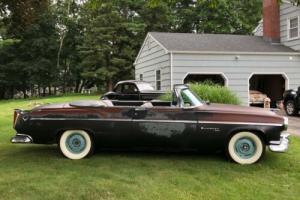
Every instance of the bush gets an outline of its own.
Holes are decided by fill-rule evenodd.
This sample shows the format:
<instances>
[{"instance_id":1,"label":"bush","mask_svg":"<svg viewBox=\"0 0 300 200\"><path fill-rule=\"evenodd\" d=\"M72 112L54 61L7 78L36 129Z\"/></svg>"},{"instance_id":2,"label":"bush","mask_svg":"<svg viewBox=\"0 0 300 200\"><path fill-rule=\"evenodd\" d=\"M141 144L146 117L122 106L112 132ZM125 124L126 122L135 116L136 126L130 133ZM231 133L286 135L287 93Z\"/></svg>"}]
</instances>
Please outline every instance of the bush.
<instances>
[{"instance_id":1,"label":"bush","mask_svg":"<svg viewBox=\"0 0 300 200\"><path fill-rule=\"evenodd\" d=\"M231 104L238 105L241 103L240 100L235 93L232 92L229 88L215 84L211 82L205 82L201 83L193 83L189 84L190 89L196 94L203 100L213 103ZM172 97L173 96L169 93L166 94L161 96L160 100L170 101Z\"/></svg>"},{"instance_id":2,"label":"bush","mask_svg":"<svg viewBox=\"0 0 300 200\"><path fill-rule=\"evenodd\" d=\"M227 87L226 87L211 83L201 83L203 84L195 83L191 83L193 84L189 84L191 90L196 94L202 99L208 101L212 102L210 103L214 103L231 104L238 105L241 103L240 100L235 93L234 93Z\"/></svg>"}]
</instances>

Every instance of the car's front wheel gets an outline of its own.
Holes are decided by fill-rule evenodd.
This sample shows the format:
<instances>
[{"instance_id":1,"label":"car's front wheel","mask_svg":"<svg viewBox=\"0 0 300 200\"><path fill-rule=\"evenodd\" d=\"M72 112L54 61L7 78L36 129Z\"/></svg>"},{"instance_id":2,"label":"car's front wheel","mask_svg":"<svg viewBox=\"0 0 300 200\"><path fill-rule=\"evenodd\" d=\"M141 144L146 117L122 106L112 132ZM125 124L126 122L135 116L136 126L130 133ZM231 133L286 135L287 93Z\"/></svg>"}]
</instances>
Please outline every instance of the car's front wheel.
<instances>
[{"instance_id":1,"label":"car's front wheel","mask_svg":"<svg viewBox=\"0 0 300 200\"><path fill-rule=\"evenodd\" d=\"M86 131L80 130L68 130L63 133L60 138L59 143L59 147L63 155L68 158L71 159L75 160L84 158L92 154L93 152L93 142L91 137Z\"/></svg>"},{"instance_id":2,"label":"car's front wheel","mask_svg":"<svg viewBox=\"0 0 300 200\"><path fill-rule=\"evenodd\" d=\"M297 114L297 110L295 104L293 100L290 100L286 102L285 106L285 110L287 114L287 115L292 116L296 115Z\"/></svg>"},{"instance_id":3,"label":"car's front wheel","mask_svg":"<svg viewBox=\"0 0 300 200\"><path fill-rule=\"evenodd\" d=\"M263 155L265 151L265 145L261 138L255 134L251 132L240 132L235 134L230 138L230 139L227 146L227 153L230 158L235 162L239 164L251 164L255 163L260 160Z\"/></svg>"}]
</instances>

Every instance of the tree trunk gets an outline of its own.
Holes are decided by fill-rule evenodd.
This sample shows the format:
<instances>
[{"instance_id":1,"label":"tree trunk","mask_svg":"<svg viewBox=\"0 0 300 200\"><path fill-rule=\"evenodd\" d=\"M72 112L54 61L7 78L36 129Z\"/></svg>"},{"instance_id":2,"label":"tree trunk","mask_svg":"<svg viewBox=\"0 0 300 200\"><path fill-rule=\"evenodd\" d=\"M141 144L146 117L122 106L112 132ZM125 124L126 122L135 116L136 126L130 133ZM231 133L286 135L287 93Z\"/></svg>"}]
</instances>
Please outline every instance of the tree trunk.
<instances>
[{"instance_id":1,"label":"tree trunk","mask_svg":"<svg viewBox=\"0 0 300 200\"><path fill-rule=\"evenodd\" d=\"M60 43L57 55L57 69L60 70L60 58L64 42L64 41L66 34L67 31L66 30L62 30L60 39ZM71 0L69 0L68 3L67 12L67 16L69 16L71 4ZM65 93L66 89L65 82L65 78L63 74L63 93Z\"/></svg>"},{"instance_id":2,"label":"tree trunk","mask_svg":"<svg viewBox=\"0 0 300 200\"><path fill-rule=\"evenodd\" d=\"M38 86L38 95L40 98L41 94L41 88L39 84Z\"/></svg>"},{"instance_id":3,"label":"tree trunk","mask_svg":"<svg viewBox=\"0 0 300 200\"><path fill-rule=\"evenodd\" d=\"M51 85L48 86L49 90L49 96L53 95L52 94L51 89Z\"/></svg>"},{"instance_id":4,"label":"tree trunk","mask_svg":"<svg viewBox=\"0 0 300 200\"><path fill-rule=\"evenodd\" d=\"M113 83L111 79L110 78L107 82L107 87L108 91L112 91L113 87Z\"/></svg>"},{"instance_id":5,"label":"tree trunk","mask_svg":"<svg viewBox=\"0 0 300 200\"><path fill-rule=\"evenodd\" d=\"M45 97L46 95L46 87L43 87L43 92L42 96Z\"/></svg>"},{"instance_id":6,"label":"tree trunk","mask_svg":"<svg viewBox=\"0 0 300 200\"><path fill-rule=\"evenodd\" d=\"M78 93L79 92L80 82L81 82L78 78L75 83L75 93Z\"/></svg>"},{"instance_id":7,"label":"tree trunk","mask_svg":"<svg viewBox=\"0 0 300 200\"><path fill-rule=\"evenodd\" d=\"M79 88L79 93L81 93L85 84L85 81L83 80Z\"/></svg>"}]
</instances>

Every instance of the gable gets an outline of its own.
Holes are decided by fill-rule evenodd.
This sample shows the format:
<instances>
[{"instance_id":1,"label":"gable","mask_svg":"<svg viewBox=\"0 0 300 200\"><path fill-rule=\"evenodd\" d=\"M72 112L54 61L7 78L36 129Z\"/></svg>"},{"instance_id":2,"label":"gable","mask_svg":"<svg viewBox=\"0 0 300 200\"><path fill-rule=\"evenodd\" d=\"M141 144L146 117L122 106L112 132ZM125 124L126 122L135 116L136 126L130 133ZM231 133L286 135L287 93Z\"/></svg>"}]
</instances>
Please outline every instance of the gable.
<instances>
[{"instance_id":1,"label":"gable","mask_svg":"<svg viewBox=\"0 0 300 200\"><path fill-rule=\"evenodd\" d=\"M134 63L135 64L139 63L139 60L142 59L142 58L154 53L154 52L163 51L166 53L169 51L151 35L152 34L148 33L144 41L138 54Z\"/></svg>"}]
</instances>

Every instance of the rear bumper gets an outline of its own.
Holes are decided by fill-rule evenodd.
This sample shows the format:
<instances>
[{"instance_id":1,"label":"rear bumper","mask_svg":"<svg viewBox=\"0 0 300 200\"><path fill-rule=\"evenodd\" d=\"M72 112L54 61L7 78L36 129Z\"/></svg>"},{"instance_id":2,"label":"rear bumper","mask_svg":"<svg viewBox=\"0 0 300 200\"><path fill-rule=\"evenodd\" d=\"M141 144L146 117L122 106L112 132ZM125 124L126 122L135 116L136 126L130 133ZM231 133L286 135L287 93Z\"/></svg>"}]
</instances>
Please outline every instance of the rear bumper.
<instances>
[{"instance_id":1,"label":"rear bumper","mask_svg":"<svg viewBox=\"0 0 300 200\"><path fill-rule=\"evenodd\" d=\"M284 153L282 152L287 152L289 144L289 135L291 135L285 132L284 132L281 134L280 141L270 141L270 143L269 147L270 151L275 152Z\"/></svg>"},{"instance_id":2,"label":"rear bumper","mask_svg":"<svg viewBox=\"0 0 300 200\"><path fill-rule=\"evenodd\" d=\"M33 143L33 140L31 136L23 134L18 134L18 133L13 137L11 139L11 143L16 143L14 144L19 143L25 144L32 143Z\"/></svg>"}]
</instances>

